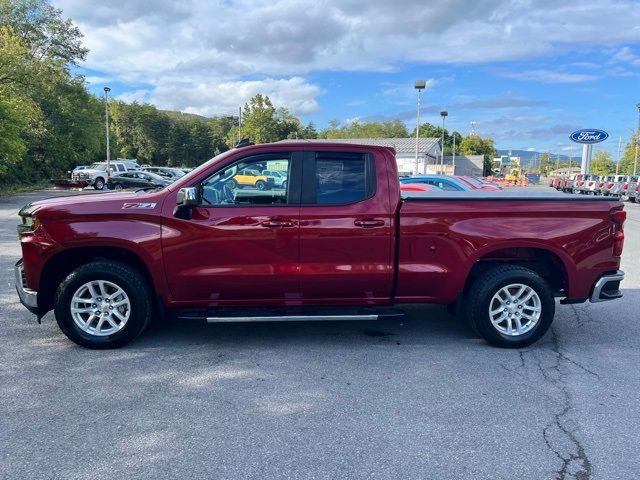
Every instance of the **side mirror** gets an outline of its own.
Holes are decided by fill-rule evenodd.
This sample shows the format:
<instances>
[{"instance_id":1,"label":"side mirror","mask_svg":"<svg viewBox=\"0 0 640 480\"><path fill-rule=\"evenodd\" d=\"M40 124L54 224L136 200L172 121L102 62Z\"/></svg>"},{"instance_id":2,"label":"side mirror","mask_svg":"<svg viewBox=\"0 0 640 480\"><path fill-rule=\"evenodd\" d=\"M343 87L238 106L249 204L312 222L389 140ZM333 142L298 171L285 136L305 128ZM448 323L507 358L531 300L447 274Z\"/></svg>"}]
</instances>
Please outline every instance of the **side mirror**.
<instances>
[{"instance_id":1,"label":"side mirror","mask_svg":"<svg viewBox=\"0 0 640 480\"><path fill-rule=\"evenodd\" d=\"M195 206L199 204L198 191L197 187L189 187L185 188L181 188L178 192L176 205L180 206L191 207Z\"/></svg>"},{"instance_id":2,"label":"side mirror","mask_svg":"<svg viewBox=\"0 0 640 480\"><path fill-rule=\"evenodd\" d=\"M176 200L176 206L174 210L174 217L189 220L192 218L192 207L197 206L200 202L198 191L198 187L187 187L185 188L181 188L178 192Z\"/></svg>"}]
</instances>

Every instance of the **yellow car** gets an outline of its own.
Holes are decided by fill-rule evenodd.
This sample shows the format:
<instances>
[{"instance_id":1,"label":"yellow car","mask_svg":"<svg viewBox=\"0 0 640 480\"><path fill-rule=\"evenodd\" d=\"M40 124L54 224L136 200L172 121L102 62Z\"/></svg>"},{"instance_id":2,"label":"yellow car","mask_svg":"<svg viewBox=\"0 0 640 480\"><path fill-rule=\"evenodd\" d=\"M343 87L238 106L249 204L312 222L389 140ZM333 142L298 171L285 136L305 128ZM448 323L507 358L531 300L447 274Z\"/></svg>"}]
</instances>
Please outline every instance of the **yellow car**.
<instances>
[{"instance_id":1,"label":"yellow car","mask_svg":"<svg viewBox=\"0 0 640 480\"><path fill-rule=\"evenodd\" d=\"M274 184L274 179L260 173L259 171L250 169L245 169L236 174L233 179L238 187L253 187L259 190L267 190L273 188Z\"/></svg>"}]
</instances>

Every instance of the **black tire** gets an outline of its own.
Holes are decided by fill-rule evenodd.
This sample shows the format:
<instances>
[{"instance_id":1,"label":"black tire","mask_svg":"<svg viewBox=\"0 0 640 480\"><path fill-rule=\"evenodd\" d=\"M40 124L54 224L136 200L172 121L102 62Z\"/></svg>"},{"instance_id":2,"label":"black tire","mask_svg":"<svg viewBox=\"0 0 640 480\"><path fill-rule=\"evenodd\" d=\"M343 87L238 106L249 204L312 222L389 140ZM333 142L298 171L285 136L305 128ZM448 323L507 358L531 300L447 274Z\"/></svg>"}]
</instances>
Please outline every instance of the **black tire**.
<instances>
[{"instance_id":1,"label":"black tire","mask_svg":"<svg viewBox=\"0 0 640 480\"><path fill-rule=\"evenodd\" d=\"M257 180L255 184L255 188L256 188L259 190L265 190L266 186L266 184L264 181L260 180Z\"/></svg>"},{"instance_id":2,"label":"black tire","mask_svg":"<svg viewBox=\"0 0 640 480\"><path fill-rule=\"evenodd\" d=\"M543 336L550 327L555 313L555 302L552 290L546 281L534 271L517 265L502 265L489 270L476 279L465 297L464 308L465 315L472 329L492 345L507 348L519 348L529 346ZM525 285L533 289L540 299L540 317L532 329L518 336L510 336L503 333L493 326L489 314L490 303L497 292L504 287L515 283Z\"/></svg>"},{"instance_id":3,"label":"black tire","mask_svg":"<svg viewBox=\"0 0 640 480\"><path fill-rule=\"evenodd\" d=\"M287 187L287 181L285 181L287 180L283 181L282 186L282 187L285 191Z\"/></svg>"},{"instance_id":4,"label":"black tire","mask_svg":"<svg viewBox=\"0 0 640 480\"><path fill-rule=\"evenodd\" d=\"M116 191L122 191L123 189L123 185L119 183L115 183L113 189Z\"/></svg>"},{"instance_id":5,"label":"black tire","mask_svg":"<svg viewBox=\"0 0 640 480\"><path fill-rule=\"evenodd\" d=\"M122 347L137 337L147 327L154 309L151 292L148 283L139 271L124 263L114 261L105 260L94 262L81 266L69 274L60 285L57 290L54 303L54 310L57 323L65 335L75 343L84 347L94 349L106 349ZM72 298L78 289L91 280L104 280L115 284L124 290L130 301L131 307L128 320L122 329L110 335L100 336L93 335L82 330L75 322L70 311Z\"/></svg>"},{"instance_id":6,"label":"black tire","mask_svg":"<svg viewBox=\"0 0 640 480\"><path fill-rule=\"evenodd\" d=\"M104 179L101 177L97 177L95 181L94 182L94 189L98 190L102 190L104 187Z\"/></svg>"}]
</instances>

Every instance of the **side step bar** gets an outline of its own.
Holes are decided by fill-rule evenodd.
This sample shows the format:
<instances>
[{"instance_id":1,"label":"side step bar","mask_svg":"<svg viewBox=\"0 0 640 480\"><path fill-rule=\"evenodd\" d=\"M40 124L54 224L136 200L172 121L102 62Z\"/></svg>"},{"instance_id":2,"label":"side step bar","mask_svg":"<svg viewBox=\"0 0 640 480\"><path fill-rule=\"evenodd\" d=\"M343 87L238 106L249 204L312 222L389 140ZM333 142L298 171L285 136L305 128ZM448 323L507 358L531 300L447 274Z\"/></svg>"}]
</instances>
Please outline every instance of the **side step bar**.
<instances>
[{"instance_id":1,"label":"side step bar","mask_svg":"<svg viewBox=\"0 0 640 480\"><path fill-rule=\"evenodd\" d=\"M341 309L332 309L325 312L316 308L307 310L303 309L288 311L281 309L270 310L266 309L257 309L248 311L244 309L233 309L229 308L209 310L205 309L176 312L176 318L184 320L204 320L210 323L237 323L260 322L276 322L331 321L372 321L391 318L400 318L405 315L401 310L386 308L377 309L369 308L347 308Z\"/></svg>"},{"instance_id":2,"label":"side step bar","mask_svg":"<svg viewBox=\"0 0 640 480\"><path fill-rule=\"evenodd\" d=\"M354 320L365 321L378 320L380 316L378 315L294 315L288 316L269 316L239 317L232 316L224 317L206 317L206 321L210 323L250 322L269 322L292 321L343 321Z\"/></svg>"}]
</instances>

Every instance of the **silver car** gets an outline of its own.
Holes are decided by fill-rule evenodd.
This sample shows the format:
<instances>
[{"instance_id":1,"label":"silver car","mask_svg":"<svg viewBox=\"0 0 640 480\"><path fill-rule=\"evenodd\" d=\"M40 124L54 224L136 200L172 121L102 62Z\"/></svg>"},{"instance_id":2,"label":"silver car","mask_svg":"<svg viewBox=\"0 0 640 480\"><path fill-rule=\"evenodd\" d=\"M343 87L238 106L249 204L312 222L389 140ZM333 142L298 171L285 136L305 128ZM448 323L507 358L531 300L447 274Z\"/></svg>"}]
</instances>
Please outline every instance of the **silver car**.
<instances>
[{"instance_id":1,"label":"silver car","mask_svg":"<svg viewBox=\"0 0 640 480\"><path fill-rule=\"evenodd\" d=\"M619 197L621 192L623 183L626 176L624 175L613 175L606 178L608 179L602 189L602 195L607 196L614 196Z\"/></svg>"},{"instance_id":2,"label":"silver car","mask_svg":"<svg viewBox=\"0 0 640 480\"><path fill-rule=\"evenodd\" d=\"M639 194L637 188L640 183L638 183L639 177L638 175L627 175L622 187L622 192L619 198L623 201L629 201L638 202L640 201Z\"/></svg>"}]
</instances>

